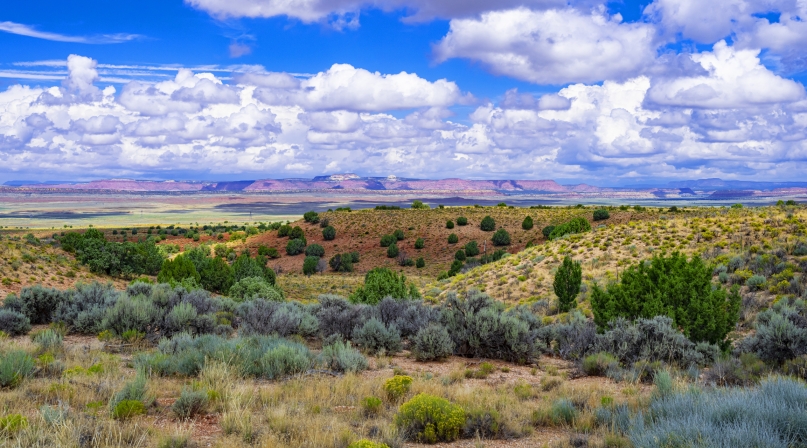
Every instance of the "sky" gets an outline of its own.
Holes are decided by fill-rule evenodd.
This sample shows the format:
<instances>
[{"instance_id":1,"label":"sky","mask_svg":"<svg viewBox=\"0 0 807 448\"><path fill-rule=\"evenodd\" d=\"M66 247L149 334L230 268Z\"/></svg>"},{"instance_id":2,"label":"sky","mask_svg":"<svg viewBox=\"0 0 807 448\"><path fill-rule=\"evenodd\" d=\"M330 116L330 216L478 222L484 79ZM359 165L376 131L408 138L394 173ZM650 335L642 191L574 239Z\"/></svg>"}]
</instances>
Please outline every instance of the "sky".
<instances>
[{"instance_id":1,"label":"sky","mask_svg":"<svg viewBox=\"0 0 807 448\"><path fill-rule=\"evenodd\" d=\"M76 181L111 178L175 180L238 180L272 178L303 178L336 173L417 178L542 179L607 186L625 186L704 178L770 181L803 181L807 168L807 97L807 2L795 0L629 0L604 3L593 0L106 0L31 0L6 4L0 11L0 183L13 180Z\"/></svg>"}]
</instances>

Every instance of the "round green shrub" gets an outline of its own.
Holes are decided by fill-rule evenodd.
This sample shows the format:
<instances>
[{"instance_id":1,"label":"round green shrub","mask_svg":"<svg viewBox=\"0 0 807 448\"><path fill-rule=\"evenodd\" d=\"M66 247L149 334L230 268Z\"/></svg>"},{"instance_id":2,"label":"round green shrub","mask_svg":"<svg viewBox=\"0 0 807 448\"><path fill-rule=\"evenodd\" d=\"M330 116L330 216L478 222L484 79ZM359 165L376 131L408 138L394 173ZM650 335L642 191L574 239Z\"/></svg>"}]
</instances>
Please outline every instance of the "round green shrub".
<instances>
[{"instance_id":1,"label":"round green shrub","mask_svg":"<svg viewBox=\"0 0 807 448\"><path fill-rule=\"evenodd\" d=\"M395 375L395 376L387 380L383 386L388 398L392 401L396 401L401 398L409 392L413 379L412 377L404 375Z\"/></svg>"},{"instance_id":2,"label":"round green shrub","mask_svg":"<svg viewBox=\"0 0 807 448\"><path fill-rule=\"evenodd\" d=\"M605 220L611 217L607 209L598 209L593 212L593 218L596 222L597 221Z\"/></svg>"},{"instance_id":3,"label":"round green shrub","mask_svg":"<svg viewBox=\"0 0 807 448\"><path fill-rule=\"evenodd\" d=\"M367 396L362 401L362 408L365 416L369 416L376 415L381 411L383 403L381 399L377 397L373 396Z\"/></svg>"},{"instance_id":4,"label":"round green shrub","mask_svg":"<svg viewBox=\"0 0 807 448\"><path fill-rule=\"evenodd\" d=\"M416 268L420 269L425 267L425 261L423 257L419 257L416 261Z\"/></svg>"},{"instance_id":5,"label":"round green shrub","mask_svg":"<svg viewBox=\"0 0 807 448\"><path fill-rule=\"evenodd\" d=\"M306 247L306 242L301 239L292 239L287 242L286 249L287 254L291 256L297 255L303 253Z\"/></svg>"},{"instance_id":6,"label":"round green shrub","mask_svg":"<svg viewBox=\"0 0 807 448\"><path fill-rule=\"evenodd\" d=\"M468 224L468 221L466 217L460 216L462 217L458 217L456 220L457 225L462 226L464 226Z\"/></svg>"},{"instance_id":7,"label":"round green shrub","mask_svg":"<svg viewBox=\"0 0 807 448\"><path fill-rule=\"evenodd\" d=\"M399 241L404 240L405 236L403 231L401 229L397 229L393 232L393 236Z\"/></svg>"},{"instance_id":8,"label":"round green shrub","mask_svg":"<svg viewBox=\"0 0 807 448\"><path fill-rule=\"evenodd\" d=\"M399 253L399 248L398 250L397 244L391 244L387 249L387 257L389 258L393 258L397 257Z\"/></svg>"},{"instance_id":9,"label":"round green shrub","mask_svg":"<svg viewBox=\"0 0 807 448\"><path fill-rule=\"evenodd\" d=\"M138 400L122 400L113 408L113 418L119 420L126 420L133 417L146 414L146 409L144 403Z\"/></svg>"},{"instance_id":10,"label":"round green shrub","mask_svg":"<svg viewBox=\"0 0 807 448\"><path fill-rule=\"evenodd\" d=\"M380 242L381 247L388 247L396 242L396 239L394 235L385 235L381 237Z\"/></svg>"},{"instance_id":11,"label":"round green shrub","mask_svg":"<svg viewBox=\"0 0 807 448\"><path fill-rule=\"evenodd\" d=\"M333 240L335 239L336 235L336 231L334 227L332 226L328 226L323 229L322 233L324 240L328 241Z\"/></svg>"},{"instance_id":12,"label":"round green shrub","mask_svg":"<svg viewBox=\"0 0 807 448\"><path fill-rule=\"evenodd\" d=\"M453 229L455 226L453 221L452 220L448 220L446 223L446 228L449 229Z\"/></svg>"},{"instance_id":13,"label":"round green shrub","mask_svg":"<svg viewBox=\"0 0 807 448\"><path fill-rule=\"evenodd\" d=\"M503 228L496 231L492 238L492 241L495 246L506 246L511 243L511 239L509 233Z\"/></svg>"},{"instance_id":14,"label":"round green shrub","mask_svg":"<svg viewBox=\"0 0 807 448\"><path fill-rule=\"evenodd\" d=\"M202 391L195 391L185 388L184 387L179 397L174 403L171 408L172 412L180 419L186 420L204 412L206 410L208 402L208 396L206 392Z\"/></svg>"},{"instance_id":15,"label":"round green shrub","mask_svg":"<svg viewBox=\"0 0 807 448\"><path fill-rule=\"evenodd\" d=\"M235 283L229 290L228 296L237 301L253 300L257 298L262 298L266 300L277 301L284 301L284 295L280 289L270 284L262 277L247 277Z\"/></svg>"},{"instance_id":16,"label":"round green shrub","mask_svg":"<svg viewBox=\"0 0 807 448\"><path fill-rule=\"evenodd\" d=\"M478 247L478 245L476 241L471 241L466 244L464 248L466 257L473 257L479 255L480 251Z\"/></svg>"},{"instance_id":17,"label":"round green shrub","mask_svg":"<svg viewBox=\"0 0 807 448\"><path fill-rule=\"evenodd\" d=\"M522 229L525 230L530 230L532 229L534 225L533 220L530 216L526 216L522 223Z\"/></svg>"},{"instance_id":18,"label":"round green shrub","mask_svg":"<svg viewBox=\"0 0 807 448\"><path fill-rule=\"evenodd\" d=\"M425 242L423 238L417 238L414 245L415 249L423 249L425 246Z\"/></svg>"},{"instance_id":19,"label":"round green shrub","mask_svg":"<svg viewBox=\"0 0 807 448\"><path fill-rule=\"evenodd\" d=\"M551 225L543 228L542 231L543 236L548 239L555 228L556 227Z\"/></svg>"},{"instance_id":20,"label":"round green shrub","mask_svg":"<svg viewBox=\"0 0 807 448\"><path fill-rule=\"evenodd\" d=\"M466 260L466 255L464 250L460 249L461 250L456 251L454 259L462 262Z\"/></svg>"},{"instance_id":21,"label":"round green shrub","mask_svg":"<svg viewBox=\"0 0 807 448\"><path fill-rule=\"evenodd\" d=\"M305 250L305 255L307 256L322 257L325 255L325 250L322 245L316 244L312 244L308 246L307 246Z\"/></svg>"},{"instance_id":22,"label":"round green shrub","mask_svg":"<svg viewBox=\"0 0 807 448\"><path fill-rule=\"evenodd\" d=\"M395 423L401 433L406 439L418 442L433 443L444 441L448 443L457 439L465 422L465 412L460 406L453 404L445 399L425 394L419 394L401 406L395 418Z\"/></svg>"},{"instance_id":23,"label":"round green shrub","mask_svg":"<svg viewBox=\"0 0 807 448\"><path fill-rule=\"evenodd\" d=\"M489 216L485 216L482 220L480 224L480 226L481 230L486 231L491 231L495 230L495 222L493 218Z\"/></svg>"},{"instance_id":24,"label":"round green shrub","mask_svg":"<svg viewBox=\"0 0 807 448\"><path fill-rule=\"evenodd\" d=\"M303 267L303 274L309 276L315 274L320 258L317 256L307 256L304 260Z\"/></svg>"},{"instance_id":25,"label":"round green shrub","mask_svg":"<svg viewBox=\"0 0 807 448\"><path fill-rule=\"evenodd\" d=\"M448 243L450 244L454 244L458 243L458 236L455 234L453 233L449 235L448 239Z\"/></svg>"}]
</instances>

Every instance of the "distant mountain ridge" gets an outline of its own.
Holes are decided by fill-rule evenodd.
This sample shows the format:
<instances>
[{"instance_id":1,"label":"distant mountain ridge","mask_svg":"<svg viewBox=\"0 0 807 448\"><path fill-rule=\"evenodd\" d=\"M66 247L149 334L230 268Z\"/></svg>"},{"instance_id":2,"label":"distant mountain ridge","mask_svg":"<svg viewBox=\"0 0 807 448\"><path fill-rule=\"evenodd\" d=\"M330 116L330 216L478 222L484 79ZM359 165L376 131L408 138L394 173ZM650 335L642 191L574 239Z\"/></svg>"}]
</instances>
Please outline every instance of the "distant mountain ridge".
<instances>
[{"instance_id":1,"label":"distant mountain ridge","mask_svg":"<svg viewBox=\"0 0 807 448\"><path fill-rule=\"evenodd\" d=\"M72 183L36 183L32 181L10 181L0 188L4 191L72 191L98 192L102 191L123 192L178 193L211 192L279 193L284 192L335 192L339 191L362 192L421 192L441 194L454 192L512 194L616 195L624 196L634 193L665 199L700 195L718 197L744 197L766 191L772 191L776 194L803 193L807 186L807 182L775 182L725 181L721 179L706 179L670 182L665 186L648 186L628 188L601 187L584 184L562 185L553 180L472 180L456 178L438 179L415 179L392 176L382 177L361 177L352 173L346 173L315 177L311 179L296 178L229 181L216 182L208 181L165 181L122 179L109 179Z\"/></svg>"}]
</instances>

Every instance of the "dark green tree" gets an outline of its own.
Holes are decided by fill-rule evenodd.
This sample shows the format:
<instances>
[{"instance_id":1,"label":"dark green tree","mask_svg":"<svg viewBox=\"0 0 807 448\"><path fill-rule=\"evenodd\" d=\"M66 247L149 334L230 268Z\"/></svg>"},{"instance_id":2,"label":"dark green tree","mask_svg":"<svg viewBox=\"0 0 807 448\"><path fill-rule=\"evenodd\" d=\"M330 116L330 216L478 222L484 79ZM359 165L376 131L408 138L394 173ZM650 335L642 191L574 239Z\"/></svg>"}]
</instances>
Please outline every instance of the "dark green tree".
<instances>
[{"instance_id":1,"label":"dark green tree","mask_svg":"<svg viewBox=\"0 0 807 448\"><path fill-rule=\"evenodd\" d=\"M329 241L334 240L336 236L336 231L334 227L332 226L328 226L323 229L322 233L324 240Z\"/></svg>"},{"instance_id":2,"label":"dark green tree","mask_svg":"<svg viewBox=\"0 0 807 448\"><path fill-rule=\"evenodd\" d=\"M167 283L174 282L179 283L186 279L193 279L196 283L200 282L200 276L191 260L182 255L178 255L172 260L165 260L161 269L158 275L158 281L161 283Z\"/></svg>"},{"instance_id":3,"label":"dark green tree","mask_svg":"<svg viewBox=\"0 0 807 448\"><path fill-rule=\"evenodd\" d=\"M305 239L305 234L302 228L298 226L294 226L296 227L292 228L289 234L289 238L292 239Z\"/></svg>"},{"instance_id":4,"label":"dark green tree","mask_svg":"<svg viewBox=\"0 0 807 448\"><path fill-rule=\"evenodd\" d=\"M703 341L726 346L726 337L734 328L739 318L741 299L735 287L730 291L712 283L712 270L697 256L688 261L685 255L675 252L669 257L663 254L655 257L649 263L641 262L628 268L621 276L619 283L609 284L605 290L594 284L591 296L591 303L595 322L599 328L605 328L610 321L618 317L623 317L632 320L639 318L651 318L658 315L668 315L688 338L697 342Z\"/></svg>"},{"instance_id":5,"label":"dark green tree","mask_svg":"<svg viewBox=\"0 0 807 448\"><path fill-rule=\"evenodd\" d=\"M397 229L393 232L393 236L399 241L404 240L405 236L403 230L399 229Z\"/></svg>"},{"instance_id":6,"label":"dark green tree","mask_svg":"<svg viewBox=\"0 0 807 448\"><path fill-rule=\"evenodd\" d=\"M598 209L593 212L593 217L594 221L607 220L610 216L608 210L604 209Z\"/></svg>"},{"instance_id":7,"label":"dark green tree","mask_svg":"<svg viewBox=\"0 0 807 448\"><path fill-rule=\"evenodd\" d=\"M582 269L579 262L575 262L567 255L563 261L562 265L557 269L553 283L554 291L558 298L558 308L560 312L568 312L575 307L576 298L580 291L582 279Z\"/></svg>"},{"instance_id":8,"label":"dark green tree","mask_svg":"<svg viewBox=\"0 0 807 448\"><path fill-rule=\"evenodd\" d=\"M314 275L312 274L316 273L317 265L321 257L315 256L306 256L304 260L303 267L303 274L307 276Z\"/></svg>"},{"instance_id":9,"label":"dark green tree","mask_svg":"<svg viewBox=\"0 0 807 448\"><path fill-rule=\"evenodd\" d=\"M332 270L339 272L353 272L352 255L348 253L343 254L336 254L329 260L329 264Z\"/></svg>"},{"instance_id":10,"label":"dark green tree","mask_svg":"<svg viewBox=\"0 0 807 448\"><path fill-rule=\"evenodd\" d=\"M495 246L506 246L511 243L511 239L509 233L505 229L501 228L495 232L492 238L492 241Z\"/></svg>"},{"instance_id":11,"label":"dark green tree","mask_svg":"<svg viewBox=\"0 0 807 448\"><path fill-rule=\"evenodd\" d=\"M450 244L454 244L458 243L458 236L455 234L453 233L449 235L448 239L448 243Z\"/></svg>"},{"instance_id":12,"label":"dark green tree","mask_svg":"<svg viewBox=\"0 0 807 448\"><path fill-rule=\"evenodd\" d=\"M491 231L495 230L495 222L492 217L488 216L485 216L482 220L480 224L480 226L481 230L486 231Z\"/></svg>"},{"instance_id":13,"label":"dark green tree","mask_svg":"<svg viewBox=\"0 0 807 448\"><path fill-rule=\"evenodd\" d=\"M308 223L314 224L318 223L320 219L318 213L314 211L309 211L304 214L304 221Z\"/></svg>"},{"instance_id":14,"label":"dark green tree","mask_svg":"<svg viewBox=\"0 0 807 448\"><path fill-rule=\"evenodd\" d=\"M422 238L417 238L414 245L415 249L423 249L425 246L425 240Z\"/></svg>"},{"instance_id":15,"label":"dark green tree","mask_svg":"<svg viewBox=\"0 0 807 448\"><path fill-rule=\"evenodd\" d=\"M200 274L200 282L204 289L221 294L226 294L235 281L234 269L225 261L221 258L216 257L207 262Z\"/></svg>"},{"instance_id":16,"label":"dark green tree","mask_svg":"<svg viewBox=\"0 0 807 448\"><path fill-rule=\"evenodd\" d=\"M416 261L416 268L420 269L421 268L425 267L425 261L423 257L419 257Z\"/></svg>"},{"instance_id":17,"label":"dark green tree","mask_svg":"<svg viewBox=\"0 0 807 448\"><path fill-rule=\"evenodd\" d=\"M473 257L479 255L480 251L478 245L476 241L471 241L466 244L464 248L465 250L465 254L469 257Z\"/></svg>"},{"instance_id":18,"label":"dark green tree","mask_svg":"<svg viewBox=\"0 0 807 448\"><path fill-rule=\"evenodd\" d=\"M466 254L464 250L460 249L461 250L456 251L454 259L463 262L466 260Z\"/></svg>"},{"instance_id":19,"label":"dark green tree","mask_svg":"<svg viewBox=\"0 0 807 448\"><path fill-rule=\"evenodd\" d=\"M456 220L457 225L462 226L463 226L467 225L468 221L466 217L459 216Z\"/></svg>"},{"instance_id":20,"label":"dark green tree","mask_svg":"<svg viewBox=\"0 0 807 448\"><path fill-rule=\"evenodd\" d=\"M302 239L292 239L287 242L286 249L287 254L292 256L300 254L304 252L306 245L305 241Z\"/></svg>"},{"instance_id":21,"label":"dark green tree","mask_svg":"<svg viewBox=\"0 0 807 448\"><path fill-rule=\"evenodd\" d=\"M397 244L392 243L387 249L387 257L390 258L394 258L398 256L399 252L397 245Z\"/></svg>"},{"instance_id":22,"label":"dark green tree","mask_svg":"<svg viewBox=\"0 0 807 448\"><path fill-rule=\"evenodd\" d=\"M577 217L568 222L555 227L549 235L549 239L555 239L568 234L573 234L586 232L591 230L591 225L585 218Z\"/></svg>"},{"instance_id":23,"label":"dark green tree","mask_svg":"<svg viewBox=\"0 0 807 448\"><path fill-rule=\"evenodd\" d=\"M549 239L550 236L552 232L555 228L555 226L549 225L551 226L547 226L542 229L542 233L545 238Z\"/></svg>"},{"instance_id":24,"label":"dark green tree","mask_svg":"<svg viewBox=\"0 0 807 448\"><path fill-rule=\"evenodd\" d=\"M306 257L307 256L323 257L325 254L325 250L322 245L316 244L312 244L308 246L307 246L305 250Z\"/></svg>"},{"instance_id":25,"label":"dark green tree","mask_svg":"<svg viewBox=\"0 0 807 448\"><path fill-rule=\"evenodd\" d=\"M453 221L452 220L448 220L446 223L446 228L449 229L453 229L455 226Z\"/></svg>"},{"instance_id":26,"label":"dark green tree","mask_svg":"<svg viewBox=\"0 0 807 448\"><path fill-rule=\"evenodd\" d=\"M396 237L393 235L383 235L380 240L380 243L381 247L387 247L393 244L397 241Z\"/></svg>"},{"instance_id":27,"label":"dark green tree","mask_svg":"<svg viewBox=\"0 0 807 448\"><path fill-rule=\"evenodd\" d=\"M530 230L532 229L534 225L533 220L530 216L526 216L522 223L522 229L525 230Z\"/></svg>"}]
</instances>

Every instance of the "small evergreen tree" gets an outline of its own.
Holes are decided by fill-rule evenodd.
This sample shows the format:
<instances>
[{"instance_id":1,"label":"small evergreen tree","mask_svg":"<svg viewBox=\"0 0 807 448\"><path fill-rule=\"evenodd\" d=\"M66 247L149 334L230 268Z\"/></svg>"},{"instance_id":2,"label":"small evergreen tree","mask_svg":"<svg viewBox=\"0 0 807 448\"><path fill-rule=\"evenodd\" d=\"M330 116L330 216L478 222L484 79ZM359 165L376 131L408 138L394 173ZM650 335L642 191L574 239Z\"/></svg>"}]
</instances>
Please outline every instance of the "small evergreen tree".
<instances>
[{"instance_id":1,"label":"small evergreen tree","mask_svg":"<svg viewBox=\"0 0 807 448\"><path fill-rule=\"evenodd\" d=\"M387 247L395 243L397 239L394 235L383 235L380 240L380 243L381 247Z\"/></svg>"},{"instance_id":2,"label":"small evergreen tree","mask_svg":"<svg viewBox=\"0 0 807 448\"><path fill-rule=\"evenodd\" d=\"M457 260L463 262L466 260L466 254L464 250L460 249L455 254L455 260Z\"/></svg>"},{"instance_id":3,"label":"small evergreen tree","mask_svg":"<svg viewBox=\"0 0 807 448\"><path fill-rule=\"evenodd\" d=\"M314 224L318 223L320 219L318 213L314 211L309 211L304 214L304 218L305 222L309 223Z\"/></svg>"},{"instance_id":4,"label":"small evergreen tree","mask_svg":"<svg viewBox=\"0 0 807 448\"><path fill-rule=\"evenodd\" d=\"M476 241L471 241L466 244L464 248L465 250L465 254L469 257L473 257L479 255L480 251L478 247L478 245Z\"/></svg>"},{"instance_id":5,"label":"small evergreen tree","mask_svg":"<svg viewBox=\"0 0 807 448\"><path fill-rule=\"evenodd\" d=\"M307 256L323 257L325 254L325 250L321 245L317 244L312 244L308 246L307 246L305 250L306 257Z\"/></svg>"},{"instance_id":6,"label":"small evergreen tree","mask_svg":"<svg viewBox=\"0 0 807 448\"><path fill-rule=\"evenodd\" d=\"M553 283L554 291L558 298L558 308L560 312L569 312L575 305L576 296L579 294L582 280L582 269L579 262L574 262L569 256L565 256L562 264L557 270Z\"/></svg>"},{"instance_id":7,"label":"small evergreen tree","mask_svg":"<svg viewBox=\"0 0 807 448\"><path fill-rule=\"evenodd\" d=\"M467 225L468 221L466 217L460 216L462 217L458 217L456 220L457 225L462 226L463 226Z\"/></svg>"},{"instance_id":8,"label":"small evergreen tree","mask_svg":"<svg viewBox=\"0 0 807 448\"><path fill-rule=\"evenodd\" d=\"M492 217L488 216L485 216L482 220L480 224L480 226L481 230L486 231L491 231L495 230L495 222Z\"/></svg>"},{"instance_id":9,"label":"small evergreen tree","mask_svg":"<svg viewBox=\"0 0 807 448\"><path fill-rule=\"evenodd\" d=\"M604 209L598 209L593 212L593 217L594 221L607 220L610 216L608 210Z\"/></svg>"},{"instance_id":10,"label":"small evergreen tree","mask_svg":"<svg viewBox=\"0 0 807 448\"><path fill-rule=\"evenodd\" d=\"M183 255L179 255L172 260L165 260L158 275L158 281L161 283L165 283L174 282L178 283L187 278L193 279L197 284L201 278L192 261Z\"/></svg>"},{"instance_id":11,"label":"small evergreen tree","mask_svg":"<svg viewBox=\"0 0 807 448\"><path fill-rule=\"evenodd\" d=\"M399 252L397 245L397 244L392 243L387 249L387 257L390 258L394 258L398 256Z\"/></svg>"},{"instance_id":12,"label":"small evergreen tree","mask_svg":"<svg viewBox=\"0 0 807 448\"><path fill-rule=\"evenodd\" d=\"M712 270L697 256L688 261L685 255L676 252L668 257L664 255L654 257L650 263L641 262L628 268L621 276L620 283L608 285L605 291L595 284L592 289L591 302L595 323L602 329L612 320L622 316L630 320L666 315L673 319L676 326L692 341L726 345L727 334L733 330L739 318L741 299L736 289L729 291L712 283Z\"/></svg>"},{"instance_id":13,"label":"small evergreen tree","mask_svg":"<svg viewBox=\"0 0 807 448\"><path fill-rule=\"evenodd\" d=\"M317 265L321 257L315 256L307 256L304 260L303 267L303 274L307 276L313 275L317 269Z\"/></svg>"},{"instance_id":14,"label":"small evergreen tree","mask_svg":"<svg viewBox=\"0 0 807 448\"><path fill-rule=\"evenodd\" d=\"M416 268L420 269L421 268L425 267L425 261L423 257L419 257L416 261Z\"/></svg>"},{"instance_id":15,"label":"small evergreen tree","mask_svg":"<svg viewBox=\"0 0 807 448\"><path fill-rule=\"evenodd\" d=\"M501 228L502 229L497 230L493 236L492 241L495 246L506 246L511 243L511 239L509 233L505 229Z\"/></svg>"},{"instance_id":16,"label":"small evergreen tree","mask_svg":"<svg viewBox=\"0 0 807 448\"><path fill-rule=\"evenodd\" d=\"M448 220L446 223L446 228L449 229L453 229L455 226L453 221L452 220Z\"/></svg>"},{"instance_id":17,"label":"small evergreen tree","mask_svg":"<svg viewBox=\"0 0 807 448\"><path fill-rule=\"evenodd\" d=\"M550 236L552 232L555 228L555 226L549 225L551 226L547 226L542 229L542 233L545 238L549 239Z\"/></svg>"},{"instance_id":18,"label":"small evergreen tree","mask_svg":"<svg viewBox=\"0 0 807 448\"><path fill-rule=\"evenodd\" d=\"M323 229L322 233L324 240L329 241L334 240L336 236L336 231L334 227L332 226L328 226Z\"/></svg>"},{"instance_id":19,"label":"small evergreen tree","mask_svg":"<svg viewBox=\"0 0 807 448\"><path fill-rule=\"evenodd\" d=\"M393 236L399 241L404 240L405 236L403 231L401 229L397 229L393 232Z\"/></svg>"},{"instance_id":20,"label":"small evergreen tree","mask_svg":"<svg viewBox=\"0 0 807 448\"><path fill-rule=\"evenodd\" d=\"M526 216L522 223L522 229L525 230L530 230L532 229L534 225L533 220L530 216Z\"/></svg>"},{"instance_id":21,"label":"small evergreen tree","mask_svg":"<svg viewBox=\"0 0 807 448\"><path fill-rule=\"evenodd\" d=\"M423 238L417 238L414 245L415 249L423 249L425 246L425 242Z\"/></svg>"},{"instance_id":22,"label":"small evergreen tree","mask_svg":"<svg viewBox=\"0 0 807 448\"><path fill-rule=\"evenodd\" d=\"M449 235L448 239L448 243L451 244L456 244L458 241L458 236L455 234L453 233Z\"/></svg>"}]
</instances>

